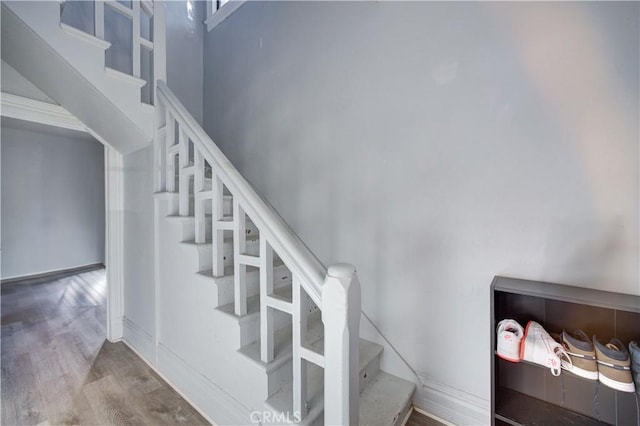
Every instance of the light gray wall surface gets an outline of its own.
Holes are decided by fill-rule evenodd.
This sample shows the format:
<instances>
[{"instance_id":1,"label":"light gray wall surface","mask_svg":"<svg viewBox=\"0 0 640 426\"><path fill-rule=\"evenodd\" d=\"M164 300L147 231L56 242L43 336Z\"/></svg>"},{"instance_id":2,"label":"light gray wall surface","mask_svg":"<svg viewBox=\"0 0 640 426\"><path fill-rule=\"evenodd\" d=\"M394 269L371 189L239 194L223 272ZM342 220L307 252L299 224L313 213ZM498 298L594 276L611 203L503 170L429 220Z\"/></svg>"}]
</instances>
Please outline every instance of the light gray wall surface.
<instances>
[{"instance_id":1,"label":"light gray wall surface","mask_svg":"<svg viewBox=\"0 0 640 426\"><path fill-rule=\"evenodd\" d=\"M3 92L45 102L54 104L56 103L38 88L20 74L2 59L1 64L1 80L0 87Z\"/></svg>"},{"instance_id":2,"label":"light gray wall surface","mask_svg":"<svg viewBox=\"0 0 640 426\"><path fill-rule=\"evenodd\" d=\"M176 1L165 2L167 44L166 48L167 64L167 84L198 122L202 123L203 105L203 38L205 13L205 1L180 0Z\"/></svg>"},{"instance_id":3,"label":"light gray wall surface","mask_svg":"<svg viewBox=\"0 0 640 426\"><path fill-rule=\"evenodd\" d=\"M66 1L61 4L61 22L71 26L92 35L95 35L95 15L94 2L88 1Z\"/></svg>"},{"instance_id":4,"label":"light gray wall surface","mask_svg":"<svg viewBox=\"0 0 640 426\"><path fill-rule=\"evenodd\" d=\"M152 178L153 162L153 147L150 146L124 156L124 266L124 315L143 330L152 335L154 331L154 280L153 257L154 253L153 244L154 239L153 228L153 182Z\"/></svg>"},{"instance_id":5,"label":"light gray wall surface","mask_svg":"<svg viewBox=\"0 0 640 426\"><path fill-rule=\"evenodd\" d=\"M102 145L87 134L2 117L1 174L2 279L55 271L104 262L105 236L104 149Z\"/></svg>"},{"instance_id":6,"label":"light gray wall surface","mask_svg":"<svg viewBox=\"0 0 640 426\"><path fill-rule=\"evenodd\" d=\"M325 264L342 261L356 264L362 286L363 309L420 375L423 381L455 389L456 398L476 400L488 410L490 383L489 287L495 274L549 281L640 295L639 280L638 19L639 3L589 3L321 2L249 2L205 36L204 127L238 169L275 208Z\"/></svg>"}]
</instances>

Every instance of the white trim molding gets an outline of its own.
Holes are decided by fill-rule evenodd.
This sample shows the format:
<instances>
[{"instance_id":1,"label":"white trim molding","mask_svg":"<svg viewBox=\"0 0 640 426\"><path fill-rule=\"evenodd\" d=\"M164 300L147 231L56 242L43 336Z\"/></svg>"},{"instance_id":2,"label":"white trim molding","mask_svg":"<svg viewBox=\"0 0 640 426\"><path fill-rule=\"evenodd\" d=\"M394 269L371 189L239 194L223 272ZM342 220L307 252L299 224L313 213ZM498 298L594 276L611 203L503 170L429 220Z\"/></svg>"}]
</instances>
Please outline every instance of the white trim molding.
<instances>
[{"instance_id":1,"label":"white trim molding","mask_svg":"<svg viewBox=\"0 0 640 426\"><path fill-rule=\"evenodd\" d=\"M207 31L211 31L211 30L221 23L239 8L244 4L245 4L247 0L231 0L227 2L217 10L212 13L206 18L205 23L207 27Z\"/></svg>"},{"instance_id":2,"label":"white trim molding","mask_svg":"<svg viewBox=\"0 0 640 426\"><path fill-rule=\"evenodd\" d=\"M478 397L469 393L452 387L446 384L436 381L419 373L419 378L422 383L418 388L414 398L414 402L416 406L425 411L454 424L464 425L475 424L490 424L490 416L489 401Z\"/></svg>"},{"instance_id":3,"label":"white trim molding","mask_svg":"<svg viewBox=\"0 0 640 426\"><path fill-rule=\"evenodd\" d=\"M86 126L73 115L64 108L58 105L32 99L4 92L0 92L1 104L1 115L12 118L53 126L80 131L87 131Z\"/></svg>"},{"instance_id":4,"label":"white trim molding","mask_svg":"<svg viewBox=\"0 0 640 426\"><path fill-rule=\"evenodd\" d=\"M121 340L123 336L124 290L123 262L124 258L123 235L124 216L123 155L105 144L105 182L106 204L106 257L105 262L107 269L107 287L108 291L107 306L107 337L112 343Z\"/></svg>"},{"instance_id":5,"label":"white trim molding","mask_svg":"<svg viewBox=\"0 0 640 426\"><path fill-rule=\"evenodd\" d=\"M249 424L253 410L238 401L176 354L160 342L157 347L158 362L154 369L158 372L164 380L209 421L213 424L226 425L236 425Z\"/></svg>"},{"instance_id":6,"label":"white trim molding","mask_svg":"<svg viewBox=\"0 0 640 426\"><path fill-rule=\"evenodd\" d=\"M145 359L147 363L152 363L154 366L156 362L156 350L155 337L146 330L124 315L123 318L123 341L129 346L135 349L138 354L141 354L141 358Z\"/></svg>"}]
</instances>

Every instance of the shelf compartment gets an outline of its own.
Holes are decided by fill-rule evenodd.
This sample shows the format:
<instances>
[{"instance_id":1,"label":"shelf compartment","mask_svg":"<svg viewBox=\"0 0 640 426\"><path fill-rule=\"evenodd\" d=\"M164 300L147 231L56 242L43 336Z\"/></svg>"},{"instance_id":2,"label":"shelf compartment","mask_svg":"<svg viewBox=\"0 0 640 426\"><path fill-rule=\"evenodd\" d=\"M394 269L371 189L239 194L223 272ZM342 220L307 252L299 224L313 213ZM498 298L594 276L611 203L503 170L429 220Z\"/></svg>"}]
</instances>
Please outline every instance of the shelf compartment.
<instances>
[{"instance_id":1,"label":"shelf compartment","mask_svg":"<svg viewBox=\"0 0 640 426\"><path fill-rule=\"evenodd\" d=\"M495 329L497 322L505 318L516 319L524 328L529 320L537 321L550 333L583 329L590 337L594 334L605 341L614 336L620 338L625 344L632 340L640 341L640 296L623 294L556 284L502 277L495 277L492 286L491 306L492 384L492 408L494 424L567 424L564 416L577 415L581 420L575 424L595 424L632 425L638 424L634 394L616 391L597 382L584 379L564 371L559 378L552 376L549 369L528 362L512 363L493 355L496 346ZM519 415L515 409L507 409L514 404L520 404L524 407L550 407L545 411L550 417L540 420L535 416L528 419ZM598 403L596 411L592 403L596 393ZM518 396L513 402L509 398L513 395ZM542 408L530 408L532 412Z\"/></svg>"},{"instance_id":2,"label":"shelf compartment","mask_svg":"<svg viewBox=\"0 0 640 426\"><path fill-rule=\"evenodd\" d=\"M496 392L497 397L495 419L516 426L541 425L576 425L587 426L608 424L552 404L503 387L497 387Z\"/></svg>"}]
</instances>

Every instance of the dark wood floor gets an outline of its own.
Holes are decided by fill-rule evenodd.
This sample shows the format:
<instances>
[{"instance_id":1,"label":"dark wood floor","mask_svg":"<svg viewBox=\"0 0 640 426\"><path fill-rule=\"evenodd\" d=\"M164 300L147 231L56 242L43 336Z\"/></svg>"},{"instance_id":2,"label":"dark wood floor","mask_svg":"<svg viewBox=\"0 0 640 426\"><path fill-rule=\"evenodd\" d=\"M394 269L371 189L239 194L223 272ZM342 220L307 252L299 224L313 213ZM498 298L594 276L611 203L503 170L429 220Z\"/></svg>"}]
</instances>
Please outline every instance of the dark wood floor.
<instances>
[{"instance_id":1,"label":"dark wood floor","mask_svg":"<svg viewBox=\"0 0 640 426\"><path fill-rule=\"evenodd\" d=\"M112 344L105 340L106 330L106 287L105 270L101 269L69 276L56 277L3 285L1 289L1 425L70 424L95 425L127 425L131 424L168 425L184 424L201 425L208 423L123 343Z\"/></svg>"},{"instance_id":2,"label":"dark wood floor","mask_svg":"<svg viewBox=\"0 0 640 426\"><path fill-rule=\"evenodd\" d=\"M415 410L414 409L409 418L405 424L405 426L445 426L444 424L430 417L424 415L420 413Z\"/></svg>"}]
</instances>

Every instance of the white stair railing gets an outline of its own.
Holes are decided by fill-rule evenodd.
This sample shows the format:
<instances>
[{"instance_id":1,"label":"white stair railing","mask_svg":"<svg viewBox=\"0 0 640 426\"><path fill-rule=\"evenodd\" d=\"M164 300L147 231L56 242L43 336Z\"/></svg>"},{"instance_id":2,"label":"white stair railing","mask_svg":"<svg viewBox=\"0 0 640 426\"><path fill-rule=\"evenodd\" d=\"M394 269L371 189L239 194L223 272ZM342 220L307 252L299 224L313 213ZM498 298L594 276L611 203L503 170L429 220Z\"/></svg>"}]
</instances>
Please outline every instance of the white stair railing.
<instances>
[{"instance_id":1,"label":"white stair railing","mask_svg":"<svg viewBox=\"0 0 640 426\"><path fill-rule=\"evenodd\" d=\"M131 75L138 79L145 79L149 92L143 102L153 104L155 96L153 82L157 79L165 79L165 22L164 7L161 1L141 0L131 0L129 6L115 0L94 0L93 4L94 24L94 36L105 41L105 31L106 27L105 16L105 7L129 20L132 28L131 52L132 66ZM142 72L143 56L151 58L148 69ZM143 17L149 21L147 32L142 30L146 26L142 24ZM65 7L61 7L62 14ZM66 5L63 0L62 6Z\"/></svg>"},{"instance_id":2,"label":"white stair railing","mask_svg":"<svg viewBox=\"0 0 640 426\"><path fill-rule=\"evenodd\" d=\"M234 298L235 314L241 316L247 314L247 292L246 267L251 266L260 268L260 324L261 358L264 364L274 360L274 309L292 315L293 396L292 411L302 419L307 413L307 363L312 363L324 368L324 418L327 425L350 425L358 423L359 398L359 371L358 364L360 301L360 288L354 267L344 264L333 265L327 270L268 204L263 201L169 89L164 82L158 81L156 91L155 183L157 192L178 192L178 215L188 216L191 181L193 188L196 244L206 242L205 223L206 203L211 203L212 220L211 241L213 248L212 268L214 277L224 276L223 252L222 248L224 231L232 231L234 252ZM321 309L324 326L324 351L311 349L306 335L308 310L306 294ZM276 253L292 274L292 296L290 300L274 294L273 271L273 260ZM246 250L245 230L248 216L259 233L259 255L249 254ZM225 188L232 197L232 216L225 216L223 208ZM211 168L211 186L205 185L207 171Z\"/></svg>"}]
</instances>

